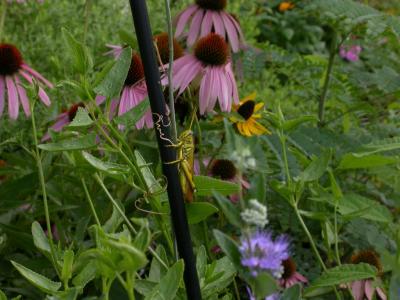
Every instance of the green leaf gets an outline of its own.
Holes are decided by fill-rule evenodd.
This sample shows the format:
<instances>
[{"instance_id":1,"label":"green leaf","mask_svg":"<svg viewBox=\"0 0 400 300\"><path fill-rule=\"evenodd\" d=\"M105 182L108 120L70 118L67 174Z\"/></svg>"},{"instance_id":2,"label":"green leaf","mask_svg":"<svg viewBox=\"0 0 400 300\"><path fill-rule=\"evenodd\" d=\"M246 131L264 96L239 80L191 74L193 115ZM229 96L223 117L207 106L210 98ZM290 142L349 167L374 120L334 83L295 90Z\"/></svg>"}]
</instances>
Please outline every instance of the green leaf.
<instances>
[{"instance_id":1,"label":"green leaf","mask_svg":"<svg viewBox=\"0 0 400 300\"><path fill-rule=\"evenodd\" d=\"M283 129L287 132L297 129L299 126L307 122L316 122L319 120L314 116L304 116L294 119L285 121L283 125Z\"/></svg>"},{"instance_id":2,"label":"green leaf","mask_svg":"<svg viewBox=\"0 0 400 300\"><path fill-rule=\"evenodd\" d=\"M218 192L223 195L230 195L239 192L239 185L235 183L214 178L207 176L195 176L193 177L197 192L196 195L199 196L211 196L214 192Z\"/></svg>"},{"instance_id":3,"label":"green leaf","mask_svg":"<svg viewBox=\"0 0 400 300\"><path fill-rule=\"evenodd\" d=\"M152 291L151 294L146 296L144 300L157 299L161 299L160 297L162 294L162 299L174 299L175 297L183 277L184 265L183 260L179 260L170 268L165 276L161 280L158 285L155 286Z\"/></svg>"},{"instance_id":4,"label":"green leaf","mask_svg":"<svg viewBox=\"0 0 400 300\"><path fill-rule=\"evenodd\" d=\"M398 299L400 294L400 275L398 271L397 272L398 268L392 275L390 280L389 293L389 299Z\"/></svg>"},{"instance_id":5,"label":"green leaf","mask_svg":"<svg viewBox=\"0 0 400 300\"><path fill-rule=\"evenodd\" d=\"M0 290L0 300L7 300L7 298L5 294Z\"/></svg>"},{"instance_id":6,"label":"green leaf","mask_svg":"<svg viewBox=\"0 0 400 300\"><path fill-rule=\"evenodd\" d=\"M85 151L82 151L82 155L89 164L96 169L104 172L110 175L119 175L129 173L129 167L126 165L117 164L115 163L105 162L95 157L89 153Z\"/></svg>"},{"instance_id":7,"label":"green leaf","mask_svg":"<svg viewBox=\"0 0 400 300\"><path fill-rule=\"evenodd\" d=\"M136 271L143 267L147 264L147 260L146 256L143 251L141 251L134 246L126 242L119 241L115 241L111 239L104 239L104 243L110 247L117 253L121 253L124 259L123 262L123 266L125 270Z\"/></svg>"},{"instance_id":8,"label":"green leaf","mask_svg":"<svg viewBox=\"0 0 400 300\"><path fill-rule=\"evenodd\" d=\"M50 254L51 251L48 239L41 226L36 220L32 224L31 228L34 244L37 248L45 253Z\"/></svg>"},{"instance_id":9,"label":"green leaf","mask_svg":"<svg viewBox=\"0 0 400 300\"><path fill-rule=\"evenodd\" d=\"M252 284L254 293L257 297L257 299L260 298L264 299L266 297L278 291L278 287L276 279L269 274L270 273L262 272L264 273L259 273L256 278L255 277Z\"/></svg>"},{"instance_id":10,"label":"green leaf","mask_svg":"<svg viewBox=\"0 0 400 300\"><path fill-rule=\"evenodd\" d=\"M296 284L291 287L285 290L282 295L281 298L281 300L300 300L301 298L301 286L300 284Z\"/></svg>"},{"instance_id":11,"label":"green leaf","mask_svg":"<svg viewBox=\"0 0 400 300\"><path fill-rule=\"evenodd\" d=\"M216 229L213 232L215 238L218 244L221 248L222 250L228 257L236 267L241 266L240 262L240 258L241 256L239 251L238 246L235 241L224 233Z\"/></svg>"},{"instance_id":12,"label":"green leaf","mask_svg":"<svg viewBox=\"0 0 400 300\"><path fill-rule=\"evenodd\" d=\"M325 151L327 152L323 152L319 158L313 160L308 166L299 176L299 180L303 182L308 182L318 180L324 173L327 169L331 156L331 152L329 151Z\"/></svg>"},{"instance_id":13,"label":"green leaf","mask_svg":"<svg viewBox=\"0 0 400 300\"><path fill-rule=\"evenodd\" d=\"M392 216L390 211L384 206L375 201L356 194L348 194L343 197L339 202L338 209L339 213L347 217L359 217L370 220L379 222L390 223L392 220Z\"/></svg>"},{"instance_id":14,"label":"green leaf","mask_svg":"<svg viewBox=\"0 0 400 300\"><path fill-rule=\"evenodd\" d=\"M358 264L346 264L329 269L325 272L312 283L309 289L339 285L343 283L347 283L358 280L373 278L375 278L377 274L376 268L368 264L364 263Z\"/></svg>"},{"instance_id":15,"label":"green leaf","mask_svg":"<svg viewBox=\"0 0 400 300\"><path fill-rule=\"evenodd\" d=\"M72 122L67 126L70 127L74 127L72 128L81 127L85 127L89 126L94 123L93 122L85 108L79 107L78 108L77 112Z\"/></svg>"},{"instance_id":16,"label":"green leaf","mask_svg":"<svg viewBox=\"0 0 400 300\"><path fill-rule=\"evenodd\" d=\"M30 283L43 291L43 292L52 294L56 292L60 289L61 285L61 283L52 281L49 279L23 266L16 262L12 261L11 262L13 265L19 272L23 277L27 279Z\"/></svg>"},{"instance_id":17,"label":"green leaf","mask_svg":"<svg viewBox=\"0 0 400 300\"><path fill-rule=\"evenodd\" d=\"M55 151L62 151L83 150L88 149L96 147L96 133L91 133L89 134L84 136L71 139L61 140L63 141L52 143L40 144L38 147L43 150L52 152Z\"/></svg>"},{"instance_id":18,"label":"green leaf","mask_svg":"<svg viewBox=\"0 0 400 300\"><path fill-rule=\"evenodd\" d=\"M115 117L113 120L116 124L120 124L125 126L127 127L131 127L135 125L144 115L150 108L150 103L148 97L145 99L136 106L132 108L132 109L120 116Z\"/></svg>"},{"instance_id":19,"label":"green leaf","mask_svg":"<svg viewBox=\"0 0 400 300\"><path fill-rule=\"evenodd\" d=\"M225 257L213 262L213 267L210 275L208 271L205 280L206 284L202 289L202 293L203 299L208 299L210 296L218 294L229 286L232 282L234 278L236 273L236 269L233 264L229 259L226 255ZM207 271L211 270L210 269L210 265L207 265Z\"/></svg>"},{"instance_id":20,"label":"green leaf","mask_svg":"<svg viewBox=\"0 0 400 300\"><path fill-rule=\"evenodd\" d=\"M361 151L357 153L353 153L353 155L359 157L371 155L371 154L383 152L396 150L400 149L400 137L395 137L393 138L389 138L377 141L372 142L374 143L367 144L362 146L362 151Z\"/></svg>"},{"instance_id":21,"label":"green leaf","mask_svg":"<svg viewBox=\"0 0 400 300\"><path fill-rule=\"evenodd\" d=\"M123 50L121 55L118 59L114 65L103 79L98 86L95 87L94 91L98 94L110 99L119 95L122 89L123 85L125 81L130 67L132 56L132 51L130 47L128 47Z\"/></svg>"},{"instance_id":22,"label":"green leaf","mask_svg":"<svg viewBox=\"0 0 400 300\"><path fill-rule=\"evenodd\" d=\"M92 68L93 62L90 56L87 48L76 40L65 28L62 28L62 35L65 42L67 46L67 48L71 54L72 61L73 61L72 65L74 69L81 74L85 74L87 72Z\"/></svg>"},{"instance_id":23,"label":"green leaf","mask_svg":"<svg viewBox=\"0 0 400 300\"><path fill-rule=\"evenodd\" d=\"M196 224L202 221L203 221L213 214L218 212L218 208L211 204L212 203L204 202L191 202L193 203L188 203L185 205L189 224Z\"/></svg>"},{"instance_id":24,"label":"green leaf","mask_svg":"<svg viewBox=\"0 0 400 300\"><path fill-rule=\"evenodd\" d=\"M398 157L391 157L380 155L372 154L365 156L360 156L350 153L343 156L339 164L338 169L364 169L382 166L390 164L394 164L399 162L400 160Z\"/></svg>"},{"instance_id":25,"label":"green leaf","mask_svg":"<svg viewBox=\"0 0 400 300\"><path fill-rule=\"evenodd\" d=\"M240 210L228 199L220 194L221 193L214 192L213 195L222 211L225 216L231 224L239 228L243 227L242 226L242 221L240 215Z\"/></svg>"},{"instance_id":26,"label":"green leaf","mask_svg":"<svg viewBox=\"0 0 400 300\"><path fill-rule=\"evenodd\" d=\"M148 279L149 280L155 282L159 282L162 276L166 275L167 270L154 256L151 263ZM167 263L168 259L165 249L162 245L159 245L156 250L156 252L161 259Z\"/></svg>"},{"instance_id":27,"label":"green leaf","mask_svg":"<svg viewBox=\"0 0 400 300\"><path fill-rule=\"evenodd\" d=\"M63 265L61 275L61 279L64 283L64 281L68 281L72 276L72 271L74 259L74 252L71 250L66 250L64 253L63 261Z\"/></svg>"}]
</instances>

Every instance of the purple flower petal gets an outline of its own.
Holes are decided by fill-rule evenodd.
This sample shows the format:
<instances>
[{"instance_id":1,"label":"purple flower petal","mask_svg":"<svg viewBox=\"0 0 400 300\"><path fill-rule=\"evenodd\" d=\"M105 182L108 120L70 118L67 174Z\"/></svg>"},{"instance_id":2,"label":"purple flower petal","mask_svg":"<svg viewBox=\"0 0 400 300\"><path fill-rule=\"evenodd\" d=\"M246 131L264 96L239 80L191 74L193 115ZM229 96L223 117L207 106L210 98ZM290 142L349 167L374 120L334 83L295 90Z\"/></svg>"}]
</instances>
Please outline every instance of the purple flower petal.
<instances>
[{"instance_id":1,"label":"purple flower petal","mask_svg":"<svg viewBox=\"0 0 400 300\"><path fill-rule=\"evenodd\" d=\"M4 78L1 74L0 76L0 116L1 118L4 109L5 103L5 87Z\"/></svg>"},{"instance_id":2,"label":"purple flower petal","mask_svg":"<svg viewBox=\"0 0 400 300\"><path fill-rule=\"evenodd\" d=\"M175 37L179 37L182 34L186 24L193 14L197 9L201 9L195 4L193 4L186 8L177 18L178 19L175 33Z\"/></svg>"},{"instance_id":3,"label":"purple flower petal","mask_svg":"<svg viewBox=\"0 0 400 300\"><path fill-rule=\"evenodd\" d=\"M202 24L201 27L201 31L200 36L202 37L208 34L212 31L212 27L213 21L212 23L213 17L213 12L209 10L207 10L203 18Z\"/></svg>"},{"instance_id":4,"label":"purple flower petal","mask_svg":"<svg viewBox=\"0 0 400 300\"><path fill-rule=\"evenodd\" d=\"M52 88L54 87L52 83L50 82L39 73L31 68L27 65L26 64L22 64L22 69L25 70L33 76L41 81L50 88Z\"/></svg>"},{"instance_id":5,"label":"purple flower petal","mask_svg":"<svg viewBox=\"0 0 400 300\"><path fill-rule=\"evenodd\" d=\"M10 118L14 120L17 119L19 110L19 105L17 89L16 88L14 82L11 77L7 76L5 78L7 88L8 96L8 106L9 114Z\"/></svg>"},{"instance_id":6,"label":"purple flower petal","mask_svg":"<svg viewBox=\"0 0 400 300\"><path fill-rule=\"evenodd\" d=\"M197 39L197 38L199 34L202 21L204 13L205 13L204 9L198 9L194 15L194 16L191 23L188 35L187 44L189 47L193 46L193 45Z\"/></svg>"},{"instance_id":7,"label":"purple flower petal","mask_svg":"<svg viewBox=\"0 0 400 300\"><path fill-rule=\"evenodd\" d=\"M19 97L21 103L26 116L29 117L31 113L30 111L30 107L28 98L26 94L26 92L24 88L21 84L19 77L15 75L14 78Z\"/></svg>"},{"instance_id":8,"label":"purple flower petal","mask_svg":"<svg viewBox=\"0 0 400 300\"><path fill-rule=\"evenodd\" d=\"M217 12L213 12L212 16L213 18L213 23L215 31L218 34L225 38L225 31L223 19L222 15L224 12L221 13Z\"/></svg>"},{"instance_id":9,"label":"purple flower petal","mask_svg":"<svg viewBox=\"0 0 400 300\"><path fill-rule=\"evenodd\" d=\"M228 38L229 41L232 48L233 52L238 52L239 50L239 40L238 33L234 25L234 24L226 13L222 12L221 15L223 22L225 26L226 31Z\"/></svg>"}]
</instances>

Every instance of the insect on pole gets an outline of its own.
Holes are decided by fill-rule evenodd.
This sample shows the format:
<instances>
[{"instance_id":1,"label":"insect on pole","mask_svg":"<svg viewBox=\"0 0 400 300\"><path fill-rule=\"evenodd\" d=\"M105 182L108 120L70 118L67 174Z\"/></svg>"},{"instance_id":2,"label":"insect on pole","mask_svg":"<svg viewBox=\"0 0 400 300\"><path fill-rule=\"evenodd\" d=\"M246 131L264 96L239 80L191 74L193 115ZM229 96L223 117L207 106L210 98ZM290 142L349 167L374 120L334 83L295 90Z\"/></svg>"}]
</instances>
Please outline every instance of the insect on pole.
<instances>
[{"instance_id":1,"label":"insect on pole","mask_svg":"<svg viewBox=\"0 0 400 300\"><path fill-rule=\"evenodd\" d=\"M185 264L184 279L188 299L193 300L201 299L201 296L195 261L184 202L177 166L176 164L169 164L167 163L176 160L176 150L172 147L166 147L171 144L166 141L171 139L170 128L163 125L168 123L168 117L166 113L165 103L160 81L160 75L156 58L151 29L145 0L130 0L131 9L139 48L144 68L145 79L147 87L154 124L162 122L161 126L155 126L157 139L162 163L162 171L168 182L167 189L172 221L177 243L179 255L183 259Z\"/></svg>"}]
</instances>

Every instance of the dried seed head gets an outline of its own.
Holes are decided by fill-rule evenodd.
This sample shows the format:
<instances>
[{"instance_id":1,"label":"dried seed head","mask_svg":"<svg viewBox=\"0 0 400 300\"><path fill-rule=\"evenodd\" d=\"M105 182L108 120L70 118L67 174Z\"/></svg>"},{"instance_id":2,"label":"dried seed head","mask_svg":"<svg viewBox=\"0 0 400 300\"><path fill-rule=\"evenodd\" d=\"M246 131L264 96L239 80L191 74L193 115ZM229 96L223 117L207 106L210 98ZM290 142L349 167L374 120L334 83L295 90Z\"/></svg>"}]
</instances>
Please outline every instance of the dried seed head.
<instances>
[{"instance_id":1,"label":"dried seed head","mask_svg":"<svg viewBox=\"0 0 400 300\"><path fill-rule=\"evenodd\" d=\"M213 65L217 66L226 64L229 56L229 50L228 45L223 37L215 33L211 33L206 36L198 40L198 41L194 49L194 53L197 59L198 59L207 65Z\"/></svg>"},{"instance_id":2,"label":"dried seed head","mask_svg":"<svg viewBox=\"0 0 400 300\"><path fill-rule=\"evenodd\" d=\"M0 75L12 75L19 71L23 62L23 60L22 56L20 52L15 46L10 44L3 43L1 44L0 45Z\"/></svg>"}]
</instances>

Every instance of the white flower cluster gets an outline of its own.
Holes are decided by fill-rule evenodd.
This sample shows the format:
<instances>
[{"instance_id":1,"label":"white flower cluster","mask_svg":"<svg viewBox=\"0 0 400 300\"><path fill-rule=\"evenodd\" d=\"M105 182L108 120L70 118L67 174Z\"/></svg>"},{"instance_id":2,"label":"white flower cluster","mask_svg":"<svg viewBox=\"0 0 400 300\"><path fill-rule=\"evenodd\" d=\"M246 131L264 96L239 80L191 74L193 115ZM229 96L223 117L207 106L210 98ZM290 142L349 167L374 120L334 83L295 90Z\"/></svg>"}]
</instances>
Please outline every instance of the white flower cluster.
<instances>
[{"instance_id":1,"label":"white flower cluster","mask_svg":"<svg viewBox=\"0 0 400 300\"><path fill-rule=\"evenodd\" d=\"M243 221L249 225L254 225L258 227L263 228L268 224L267 213L267 207L259 202L259 201L255 199L251 199L250 201L249 199L249 208L245 209L241 214Z\"/></svg>"},{"instance_id":2,"label":"white flower cluster","mask_svg":"<svg viewBox=\"0 0 400 300\"><path fill-rule=\"evenodd\" d=\"M254 169L256 166L256 161L248 147L245 147L239 151L237 150L234 151L231 156L232 160L235 161L238 166L242 166L242 168L247 169Z\"/></svg>"}]
</instances>

